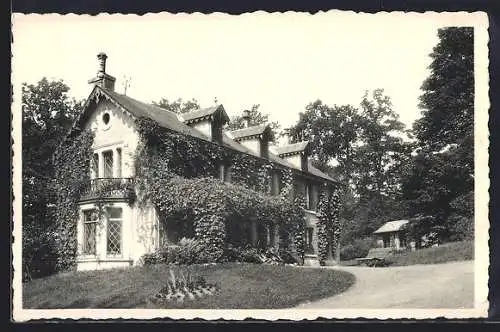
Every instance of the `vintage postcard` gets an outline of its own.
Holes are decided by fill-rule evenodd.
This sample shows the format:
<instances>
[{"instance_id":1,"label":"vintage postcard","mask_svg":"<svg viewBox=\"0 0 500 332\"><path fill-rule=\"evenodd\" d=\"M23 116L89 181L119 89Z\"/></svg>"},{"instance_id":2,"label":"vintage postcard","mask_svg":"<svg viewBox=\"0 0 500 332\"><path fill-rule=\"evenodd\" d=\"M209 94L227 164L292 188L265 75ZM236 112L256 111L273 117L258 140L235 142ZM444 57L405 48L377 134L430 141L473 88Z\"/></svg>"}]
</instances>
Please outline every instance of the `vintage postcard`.
<instances>
[{"instance_id":1,"label":"vintage postcard","mask_svg":"<svg viewBox=\"0 0 500 332\"><path fill-rule=\"evenodd\" d=\"M319 318L486 318L488 307L489 222L488 115L488 19L485 13L388 12L369 14L334 10L316 13L179 14L115 15L12 14L13 151L13 226L13 317L15 321L67 318L82 319L127 318L313 320Z\"/></svg>"}]
</instances>

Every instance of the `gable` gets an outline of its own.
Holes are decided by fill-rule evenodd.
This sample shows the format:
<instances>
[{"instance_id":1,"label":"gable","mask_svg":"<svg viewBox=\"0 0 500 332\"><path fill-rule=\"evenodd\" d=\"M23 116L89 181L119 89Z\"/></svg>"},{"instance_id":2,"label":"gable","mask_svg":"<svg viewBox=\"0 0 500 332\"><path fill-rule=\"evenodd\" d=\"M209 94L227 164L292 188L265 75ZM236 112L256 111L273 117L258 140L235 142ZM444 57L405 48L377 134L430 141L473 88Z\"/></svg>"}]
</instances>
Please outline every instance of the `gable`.
<instances>
[{"instance_id":1,"label":"gable","mask_svg":"<svg viewBox=\"0 0 500 332\"><path fill-rule=\"evenodd\" d=\"M138 133L135 128L135 124L132 118L111 102L105 99L102 99L96 104L89 111L86 121L81 128L86 129L90 129L95 132L94 143L94 147L100 147L122 143L132 143L138 140Z\"/></svg>"}]
</instances>

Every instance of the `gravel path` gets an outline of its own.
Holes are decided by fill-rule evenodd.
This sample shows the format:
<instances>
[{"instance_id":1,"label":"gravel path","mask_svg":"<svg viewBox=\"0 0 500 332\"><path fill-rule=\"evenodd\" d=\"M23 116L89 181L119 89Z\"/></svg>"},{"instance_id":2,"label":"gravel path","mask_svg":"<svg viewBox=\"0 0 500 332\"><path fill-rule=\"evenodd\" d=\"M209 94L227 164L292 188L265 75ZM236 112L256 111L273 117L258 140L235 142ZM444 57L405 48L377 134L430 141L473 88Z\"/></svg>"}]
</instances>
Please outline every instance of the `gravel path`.
<instances>
[{"instance_id":1,"label":"gravel path","mask_svg":"<svg viewBox=\"0 0 500 332\"><path fill-rule=\"evenodd\" d=\"M299 305L299 308L364 308L368 309L385 308L472 308L474 304L474 267L473 260L440 264L377 268L352 266L354 267L330 267L353 273L356 277L356 282L350 289L343 293L332 297Z\"/></svg>"}]
</instances>

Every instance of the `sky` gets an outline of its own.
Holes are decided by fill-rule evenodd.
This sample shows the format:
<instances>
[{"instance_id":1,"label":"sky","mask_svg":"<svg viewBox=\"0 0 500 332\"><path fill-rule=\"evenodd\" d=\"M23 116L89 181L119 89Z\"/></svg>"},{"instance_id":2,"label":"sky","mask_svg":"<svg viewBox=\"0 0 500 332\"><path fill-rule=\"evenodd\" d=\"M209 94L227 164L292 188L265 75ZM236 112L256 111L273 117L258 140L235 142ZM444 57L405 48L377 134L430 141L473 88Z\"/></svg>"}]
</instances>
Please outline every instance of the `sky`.
<instances>
[{"instance_id":1,"label":"sky","mask_svg":"<svg viewBox=\"0 0 500 332\"><path fill-rule=\"evenodd\" d=\"M295 123L307 104L318 99L329 105L351 104L357 108L365 91L382 87L392 101L394 110L408 127L419 117L418 100L422 83L428 75L429 55L438 41L437 28L458 23L438 15L358 14L347 12L331 12L314 15L303 13L270 14L260 12L236 16L224 14L150 14L142 16L101 14L97 16L20 14L13 15L13 83L18 85L22 82L34 84L44 77L63 80L70 88L70 95L78 99L86 98L93 87L86 82L97 73L97 53L104 52L108 55L106 72L117 78L115 91L124 93L124 76L131 79L126 95L145 102L157 101L164 97L170 100L196 98L203 108L213 106L215 97L223 105L230 117L259 103L261 112L269 114L271 121L278 121L284 129Z\"/></svg>"}]
</instances>

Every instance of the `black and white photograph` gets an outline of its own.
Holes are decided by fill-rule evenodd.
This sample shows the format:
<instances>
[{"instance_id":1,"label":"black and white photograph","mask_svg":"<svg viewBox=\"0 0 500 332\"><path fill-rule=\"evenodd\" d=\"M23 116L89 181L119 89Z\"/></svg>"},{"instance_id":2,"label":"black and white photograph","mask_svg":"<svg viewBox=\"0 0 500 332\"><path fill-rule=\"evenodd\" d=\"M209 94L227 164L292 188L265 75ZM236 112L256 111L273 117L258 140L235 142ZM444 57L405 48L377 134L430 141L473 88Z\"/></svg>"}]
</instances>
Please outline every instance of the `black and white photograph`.
<instances>
[{"instance_id":1,"label":"black and white photograph","mask_svg":"<svg viewBox=\"0 0 500 332\"><path fill-rule=\"evenodd\" d=\"M331 11L312 15L307 13L185 14L107 15L12 14L12 124L14 177L13 288L14 319L20 321L39 318L113 318L300 319L365 317L370 318L486 318L488 306L488 171L488 19L485 13L362 13Z\"/></svg>"}]
</instances>

